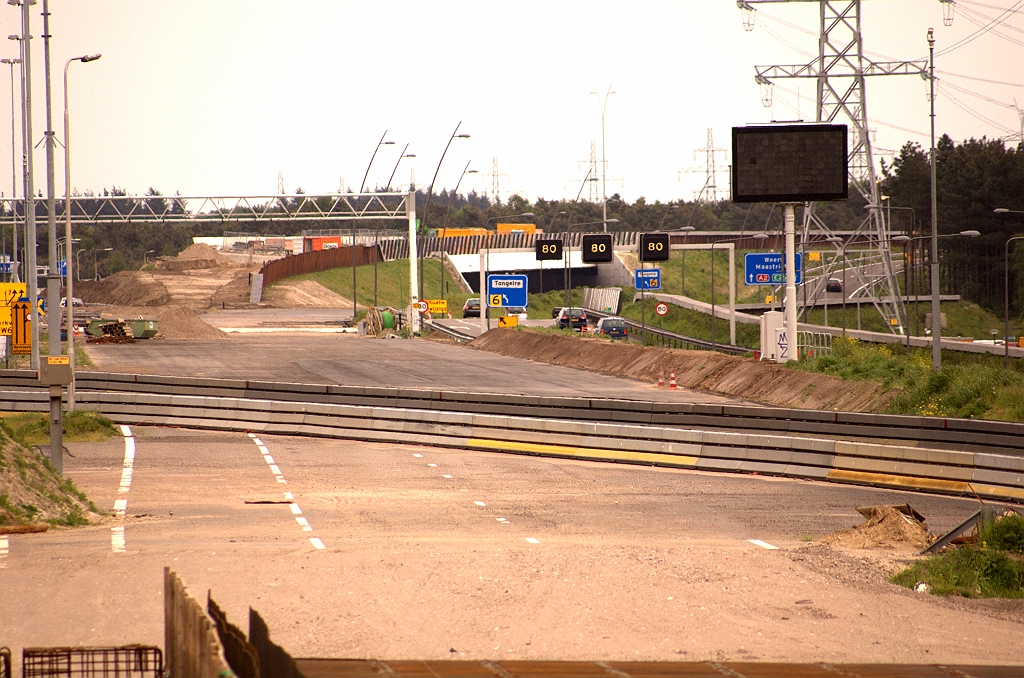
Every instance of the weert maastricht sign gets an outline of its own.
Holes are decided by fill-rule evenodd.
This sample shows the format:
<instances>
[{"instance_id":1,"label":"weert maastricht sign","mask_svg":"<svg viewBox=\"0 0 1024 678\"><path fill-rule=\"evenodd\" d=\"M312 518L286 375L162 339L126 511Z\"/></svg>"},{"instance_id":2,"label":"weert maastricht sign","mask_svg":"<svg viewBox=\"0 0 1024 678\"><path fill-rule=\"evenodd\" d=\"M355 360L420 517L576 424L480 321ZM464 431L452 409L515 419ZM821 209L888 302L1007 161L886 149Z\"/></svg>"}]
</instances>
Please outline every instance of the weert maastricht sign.
<instances>
[{"instance_id":1,"label":"weert maastricht sign","mask_svg":"<svg viewBox=\"0 0 1024 678\"><path fill-rule=\"evenodd\" d=\"M843 125L821 124L783 125L733 127L732 132L733 151L732 200L738 203L765 202L797 202L845 200L848 196L848 160L847 127Z\"/></svg>"}]
</instances>

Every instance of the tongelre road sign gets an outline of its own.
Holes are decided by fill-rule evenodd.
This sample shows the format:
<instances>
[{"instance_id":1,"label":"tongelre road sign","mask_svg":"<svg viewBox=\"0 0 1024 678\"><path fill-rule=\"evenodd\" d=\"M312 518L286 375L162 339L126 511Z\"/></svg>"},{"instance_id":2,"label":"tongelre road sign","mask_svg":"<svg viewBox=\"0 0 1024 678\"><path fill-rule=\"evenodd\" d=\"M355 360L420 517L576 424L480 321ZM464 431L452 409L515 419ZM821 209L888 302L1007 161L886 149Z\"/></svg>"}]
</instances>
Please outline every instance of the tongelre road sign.
<instances>
[{"instance_id":1,"label":"tongelre road sign","mask_svg":"<svg viewBox=\"0 0 1024 678\"><path fill-rule=\"evenodd\" d=\"M487 285L488 305L492 307L527 307L528 276L524 275L490 275L487 279Z\"/></svg>"}]
</instances>

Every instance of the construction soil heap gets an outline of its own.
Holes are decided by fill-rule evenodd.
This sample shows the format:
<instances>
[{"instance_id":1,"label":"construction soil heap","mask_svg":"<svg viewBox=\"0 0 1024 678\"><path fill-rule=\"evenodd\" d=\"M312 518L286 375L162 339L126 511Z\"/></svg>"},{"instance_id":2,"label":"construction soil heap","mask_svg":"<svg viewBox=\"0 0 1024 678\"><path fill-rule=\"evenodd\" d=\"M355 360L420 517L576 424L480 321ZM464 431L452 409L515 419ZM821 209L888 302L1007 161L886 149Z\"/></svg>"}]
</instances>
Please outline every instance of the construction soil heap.
<instances>
[{"instance_id":1,"label":"construction soil heap","mask_svg":"<svg viewBox=\"0 0 1024 678\"><path fill-rule=\"evenodd\" d=\"M799 408L867 412L882 411L899 389L884 390L879 383L867 380L851 382L826 375L789 369L782 365L709 351L697 351L641 346L595 338L579 338L518 329L494 329L476 338L468 346L499 354L583 369L656 383L660 376L666 379L673 370L679 388L698 389L774 405Z\"/></svg>"}]
</instances>

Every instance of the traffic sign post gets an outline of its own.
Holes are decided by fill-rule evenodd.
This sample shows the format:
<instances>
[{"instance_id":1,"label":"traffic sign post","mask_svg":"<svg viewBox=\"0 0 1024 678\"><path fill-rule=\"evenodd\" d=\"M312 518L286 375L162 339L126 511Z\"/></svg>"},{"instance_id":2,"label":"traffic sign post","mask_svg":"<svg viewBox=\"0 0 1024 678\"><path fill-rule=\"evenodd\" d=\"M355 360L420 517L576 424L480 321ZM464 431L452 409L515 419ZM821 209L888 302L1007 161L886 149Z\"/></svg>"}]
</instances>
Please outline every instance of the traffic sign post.
<instances>
[{"instance_id":1,"label":"traffic sign post","mask_svg":"<svg viewBox=\"0 0 1024 678\"><path fill-rule=\"evenodd\" d=\"M31 346L32 342L31 331L31 304L27 301L20 300L11 304L11 314L12 318L11 329L12 342L11 353L15 355L31 355Z\"/></svg>"},{"instance_id":2,"label":"traffic sign post","mask_svg":"<svg viewBox=\"0 0 1024 678\"><path fill-rule=\"evenodd\" d=\"M648 291L661 291L661 269L654 268L649 270L641 269L634 269L634 276L635 290L643 292Z\"/></svg>"},{"instance_id":3,"label":"traffic sign post","mask_svg":"<svg viewBox=\"0 0 1024 678\"><path fill-rule=\"evenodd\" d=\"M555 239L538 239L535 243L535 256L538 261L553 260L561 260L563 257L563 244L561 240Z\"/></svg>"},{"instance_id":4,"label":"traffic sign post","mask_svg":"<svg viewBox=\"0 0 1024 678\"><path fill-rule=\"evenodd\" d=\"M640 262L653 262L668 261L670 256L669 237L668 233L642 233L640 236L640 242L638 255Z\"/></svg>"},{"instance_id":5,"label":"traffic sign post","mask_svg":"<svg viewBox=\"0 0 1024 678\"><path fill-rule=\"evenodd\" d=\"M781 285L786 283L784 255L780 253L745 253L744 258L744 282L745 286L770 285ZM795 284L802 284L802 258L801 253L795 253Z\"/></svg>"},{"instance_id":6,"label":"traffic sign post","mask_svg":"<svg viewBox=\"0 0 1024 678\"><path fill-rule=\"evenodd\" d=\"M669 309L667 304L663 302L659 302L655 308L656 315L663 317L668 314Z\"/></svg>"},{"instance_id":7,"label":"traffic sign post","mask_svg":"<svg viewBox=\"0 0 1024 678\"><path fill-rule=\"evenodd\" d=\"M612 261L613 255L613 249L612 236L609 234L585 234L582 239L582 261L585 263L607 263Z\"/></svg>"},{"instance_id":8,"label":"traffic sign post","mask_svg":"<svg viewBox=\"0 0 1024 678\"><path fill-rule=\"evenodd\" d=\"M489 307L528 307L528 275L488 275L487 280L487 298Z\"/></svg>"}]
</instances>

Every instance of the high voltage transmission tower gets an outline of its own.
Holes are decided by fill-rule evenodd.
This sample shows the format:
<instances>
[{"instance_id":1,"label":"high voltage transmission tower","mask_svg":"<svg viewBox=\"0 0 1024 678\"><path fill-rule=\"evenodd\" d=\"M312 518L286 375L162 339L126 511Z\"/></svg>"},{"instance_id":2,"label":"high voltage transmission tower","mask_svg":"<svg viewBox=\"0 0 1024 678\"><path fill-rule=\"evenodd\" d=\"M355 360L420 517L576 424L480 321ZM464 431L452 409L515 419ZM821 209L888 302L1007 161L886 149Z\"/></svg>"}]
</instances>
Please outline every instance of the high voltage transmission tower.
<instances>
[{"instance_id":1,"label":"high voltage transmission tower","mask_svg":"<svg viewBox=\"0 0 1024 678\"><path fill-rule=\"evenodd\" d=\"M577 161L578 170L583 163L589 163L588 165L590 172L588 176L595 177L599 176L598 171L598 162L596 150L596 141L590 141L590 153L589 160ZM589 191L587 200L592 203L596 203L600 201L600 189L597 181L589 182Z\"/></svg>"},{"instance_id":2,"label":"high voltage transmission tower","mask_svg":"<svg viewBox=\"0 0 1024 678\"><path fill-rule=\"evenodd\" d=\"M500 192L500 177L505 177L506 179L510 179L510 175L506 173L499 173L498 157L494 156L492 159L492 173L483 176L492 178L492 194L491 196L496 202L501 203Z\"/></svg>"},{"instance_id":3,"label":"high voltage transmission tower","mask_svg":"<svg viewBox=\"0 0 1024 678\"><path fill-rule=\"evenodd\" d=\"M874 62L864 57L861 24L861 0L817 0L819 5L819 55L808 64L755 66L755 80L762 88L762 102L770 106L772 80L786 78L808 78L816 81L816 122L843 123L849 124L849 165L850 183L872 207L852 237L870 233L874 255L869 262L882 273L877 278L865 271L863 265L850 269L860 288L871 291L871 300L892 332L902 334L906 325L905 308L892 264L888 228L882 213L867 116L865 80L868 76L897 75L917 75L928 79L927 61ZM837 254L845 244L815 212L813 203L807 203L804 210L803 227L804 243L812 231L833 239ZM744 30L753 30L757 11L752 5L806 0L738 0L737 5L743 12ZM808 305L826 291L824 283L840 262L838 255L825 265Z\"/></svg>"},{"instance_id":4,"label":"high voltage transmission tower","mask_svg":"<svg viewBox=\"0 0 1024 678\"><path fill-rule=\"evenodd\" d=\"M705 164L677 171L677 181L681 181L682 174L694 174L703 173L706 177L705 183L701 189L693 192L695 201L705 200L711 202L717 202L717 174L723 170L716 168L715 153L728 153L728 149L714 148L713 129L709 126L707 130L707 142L704 148L694 149L694 160L702 152L705 156Z\"/></svg>"}]
</instances>

